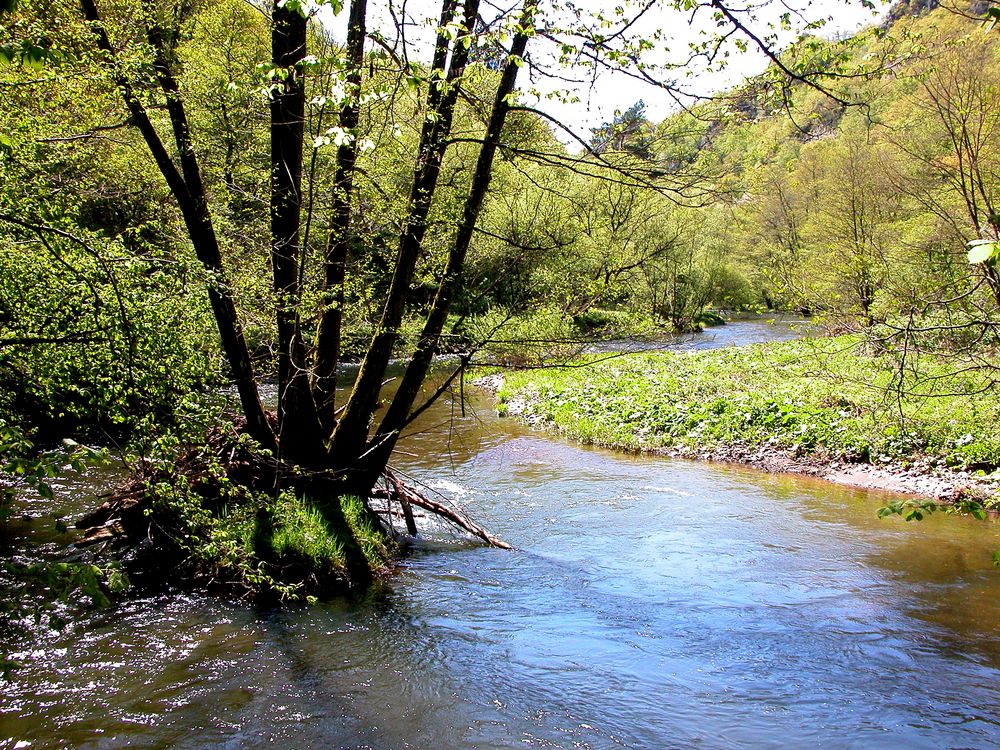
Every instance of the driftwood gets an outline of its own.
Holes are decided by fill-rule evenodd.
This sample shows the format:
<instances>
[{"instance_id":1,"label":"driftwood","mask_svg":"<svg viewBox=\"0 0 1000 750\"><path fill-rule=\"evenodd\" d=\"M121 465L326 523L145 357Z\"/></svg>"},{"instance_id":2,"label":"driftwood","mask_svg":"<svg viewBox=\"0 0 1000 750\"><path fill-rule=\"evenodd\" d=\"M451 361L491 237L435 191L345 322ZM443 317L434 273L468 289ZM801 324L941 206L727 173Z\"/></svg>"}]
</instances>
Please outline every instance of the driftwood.
<instances>
[{"instance_id":1,"label":"driftwood","mask_svg":"<svg viewBox=\"0 0 1000 750\"><path fill-rule=\"evenodd\" d=\"M126 545L130 536L135 536L145 518L142 488L133 481L118 490L104 495L108 499L95 509L77 520L76 527L84 532L84 536L75 542L76 548L83 548L103 543Z\"/></svg>"},{"instance_id":2,"label":"driftwood","mask_svg":"<svg viewBox=\"0 0 1000 750\"><path fill-rule=\"evenodd\" d=\"M411 506L417 506L444 519L493 547L504 549L512 549L511 545L491 534L458 509L450 507L444 503L430 499L414 488L404 483L391 470L386 469L384 473L387 489L374 491L372 495L398 501L403 511L410 535L416 535L416 527L413 521Z\"/></svg>"}]
</instances>

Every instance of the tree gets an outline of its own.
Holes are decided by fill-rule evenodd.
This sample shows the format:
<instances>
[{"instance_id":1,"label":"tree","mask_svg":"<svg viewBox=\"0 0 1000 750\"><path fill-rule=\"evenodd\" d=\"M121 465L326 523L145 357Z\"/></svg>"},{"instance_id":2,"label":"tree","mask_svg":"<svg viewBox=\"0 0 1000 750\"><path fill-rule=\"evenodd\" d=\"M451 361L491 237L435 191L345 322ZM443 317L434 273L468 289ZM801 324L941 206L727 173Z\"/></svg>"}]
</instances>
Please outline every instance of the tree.
<instances>
[{"instance_id":1,"label":"tree","mask_svg":"<svg viewBox=\"0 0 1000 750\"><path fill-rule=\"evenodd\" d=\"M887 178L886 151L867 144L862 136L848 135L840 141L812 143L803 150L801 169L811 163L818 178L815 188L819 201L803 230L806 242L814 251L807 263L808 286L816 303L825 300L839 309L859 317L864 325L871 326L875 321L873 310L877 297L891 286L892 270L902 250L896 224L904 214L905 206Z\"/></svg>"},{"instance_id":2,"label":"tree","mask_svg":"<svg viewBox=\"0 0 1000 750\"><path fill-rule=\"evenodd\" d=\"M344 63L346 86L338 118L336 168L324 258L323 305L314 346L307 345L303 329L302 232L304 127L306 116L308 17L303 6L288 2L271 7L270 112L270 251L276 309L279 398L276 429L272 428L261 403L252 362L226 272L203 173L203 163L193 138L186 93L179 84L178 46L189 9L185 6L142 5L142 24L151 61L152 80L138 80L123 68L121 52L112 43L107 25L94 0L81 0L81 10L126 107L178 204L192 245L212 278L209 294L226 357L234 376L249 431L264 447L274 449L280 461L324 471L324 476L336 478L336 490L367 495L410 417L437 347L492 174L492 166L512 104L515 82L533 26L536 6L529 0L509 23L510 39L459 223L418 343L390 406L372 436L369 429L403 317L425 235L471 53L481 39L478 1L443 3L429 71L421 72L427 87L424 118L396 260L381 317L349 398L339 411L336 400L336 371L339 360L346 261L351 244L363 72L366 60L368 4L363 0L351 3ZM138 88L155 85L168 113L174 153L166 145Z\"/></svg>"},{"instance_id":3,"label":"tree","mask_svg":"<svg viewBox=\"0 0 1000 750\"><path fill-rule=\"evenodd\" d=\"M995 77L998 66L995 40L969 35L955 45L940 49L918 72L918 87L910 102L912 114L901 133L892 138L895 144L915 164L914 180L906 184L907 190L951 228L952 235L963 245L972 240L996 240L1000 234L1000 161L997 157L997 146L1000 141L1000 90ZM978 270L996 302L1000 306L1000 277L992 263L983 263Z\"/></svg>"},{"instance_id":4,"label":"tree","mask_svg":"<svg viewBox=\"0 0 1000 750\"><path fill-rule=\"evenodd\" d=\"M209 302L250 435L277 457L282 482L318 497L369 493L383 471L404 427L425 407L420 395L456 298L499 156L563 167L585 177L611 180L613 201L643 187L684 197L705 189L694 176L641 158L649 148L642 102L625 113L611 141L641 154L612 159L592 148L580 157L560 147L522 140L532 123L555 120L521 101L516 82L523 66L542 73L553 58L527 55L534 40L555 44L557 62L576 62L587 71L626 70L677 97L680 89L643 61L661 33L639 33L633 24L651 9L649 4L584 19L573 5L548 7L543 17L536 0L524 0L512 11L500 12L472 0L444 0L431 26L430 57L422 62L400 27L395 42L371 22L367 0L349 3L346 43L317 59L310 50L330 48L304 2L287 0L266 6L271 54L259 65L267 97L267 180L249 180L266 186L268 263L270 267L278 383L276 422L264 410L227 252L224 221L234 202L220 210L212 185L219 172L229 195L242 191L239 129L256 126L245 114L250 100L233 101L228 94L235 65L219 64L224 85L209 97L194 95L195 79L185 56L193 19L215 6L148 0L125 6L78 0L94 58L110 83L177 205L188 241L207 273ZM341 400L335 388L358 253L377 255L388 248L390 259L378 284L380 312L349 396ZM371 128L395 133L399 105L412 96L417 116L410 174L375 184L372 161L365 161ZM727 38L739 33L766 51L770 48L719 1L701 7L724 31L711 42L682 45L679 61L660 66L660 73L686 68L697 58L713 64ZM391 358L401 340L401 327L418 291L422 297L423 325L385 412L379 408ZM633 259L603 271L606 284L661 252L648 242ZM393 220L384 222L378 243L366 225L377 192ZM212 126L220 133L221 159L204 156ZM784 67L788 80L806 80L829 72ZM328 92L315 88L324 74L336 79ZM696 9L678 2L667 6L680 13ZM213 117L200 115L198 104L216 108ZM614 233L637 221L632 210ZM325 116L337 121L331 128L319 125Z\"/></svg>"},{"instance_id":5,"label":"tree","mask_svg":"<svg viewBox=\"0 0 1000 750\"><path fill-rule=\"evenodd\" d=\"M623 112L616 112L612 121L592 130L590 146L595 153L602 154L608 151L625 151L645 159L652 159L653 127L645 115L646 103L640 100Z\"/></svg>"},{"instance_id":6,"label":"tree","mask_svg":"<svg viewBox=\"0 0 1000 750\"><path fill-rule=\"evenodd\" d=\"M573 314L583 313L595 305L613 305L635 291L635 281L641 273L668 255L676 243L678 232L668 224L673 205L654 191L631 185L624 185L608 181L588 180L577 183L576 188L569 196L570 210L569 217L578 233L575 243L555 270L568 278L564 293L566 310Z\"/></svg>"}]
</instances>

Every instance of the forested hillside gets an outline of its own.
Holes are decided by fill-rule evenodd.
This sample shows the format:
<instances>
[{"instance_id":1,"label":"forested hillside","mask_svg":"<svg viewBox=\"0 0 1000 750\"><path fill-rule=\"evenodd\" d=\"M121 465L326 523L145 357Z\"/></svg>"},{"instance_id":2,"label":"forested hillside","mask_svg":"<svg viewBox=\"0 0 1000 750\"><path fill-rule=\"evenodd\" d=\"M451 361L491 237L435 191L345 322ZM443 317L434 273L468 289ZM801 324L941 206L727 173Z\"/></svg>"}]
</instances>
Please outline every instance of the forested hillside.
<instances>
[{"instance_id":1,"label":"forested hillside","mask_svg":"<svg viewBox=\"0 0 1000 750\"><path fill-rule=\"evenodd\" d=\"M998 144L1000 125L996 34L977 21L945 8L908 14L898 7L882 38L853 52L886 60L884 73L868 81L851 81L841 89L841 103L801 85L790 100L763 102L752 83L727 122L707 128L709 145L732 181L733 197L699 214L727 258L737 265L758 303L836 313L850 323L898 322L900 316L942 314L977 320L993 315L1000 287L992 263L969 264L968 242L997 239Z\"/></svg>"},{"instance_id":2,"label":"forested hillside","mask_svg":"<svg viewBox=\"0 0 1000 750\"><path fill-rule=\"evenodd\" d=\"M581 286L590 283L590 296L581 288L568 295L579 304L618 305L664 318L678 326L688 325L705 308L804 310L832 314L846 326L893 322L910 314L947 316L951 324L992 316L1000 289L992 263L969 264L968 243L978 240L996 241L1000 102L997 87L997 37L977 19L946 9L909 8L897 5L877 35L858 39L848 56L880 61L870 76L839 75L834 53L824 41L811 41L785 52L787 58L830 55L830 78L823 90L799 82L788 89L774 87L775 68L739 88L657 125L645 120L642 101L596 133L593 143L603 154L613 150L654 163L676 175L681 164L699 189L685 204L659 203L643 193L641 209L610 191L600 203L600 220L567 197L560 224L573 236L566 263ZM594 233L606 254L599 259L587 245ZM642 243L648 228L657 241Z\"/></svg>"}]
</instances>

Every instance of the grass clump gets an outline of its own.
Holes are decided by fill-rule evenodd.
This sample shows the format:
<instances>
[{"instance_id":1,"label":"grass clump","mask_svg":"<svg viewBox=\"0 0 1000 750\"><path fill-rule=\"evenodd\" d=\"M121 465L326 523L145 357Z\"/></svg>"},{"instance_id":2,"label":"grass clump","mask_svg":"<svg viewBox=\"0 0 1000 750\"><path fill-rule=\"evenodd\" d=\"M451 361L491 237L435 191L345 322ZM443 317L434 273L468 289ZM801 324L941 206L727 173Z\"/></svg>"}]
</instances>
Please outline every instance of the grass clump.
<instances>
[{"instance_id":1,"label":"grass clump","mask_svg":"<svg viewBox=\"0 0 1000 750\"><path fill-rule=\"evenodd\" d=\"M327 568L345 572L347 567L342 535L331 529L318 509L292 492L282 492L271 510L270 534L256 534L261 544L266 544L266 549L256 551L277 560L300 559L308 562L311 567L317 569Z\"/></svg>"},{"instance_id":2,"label":"grass clump","mask_svg":"<svg viewBox=\"0 0 1000 750\"><path fill-rule=\"evenodd\" d=\"M257 527L254 537L255 551L258 557L271 560L279 567L301 565L309 575L328 578L332 576L348 581L359 574L363 577L386 567L394 550L382 529L374 524L360 499L353 496L336 497L323 510L315 502L287 490L281 493L271 507L263 514L258 514Z\"/></svg>"},{"instance_id":3,"label":"grass clump","mask_svg":"<svg viewBox=\"0 0 1000 750\"><path fill-rule=\"evenodd\" d=\"M344 496L339 499L342 512L350 533L350 538L363 555L369 570L378 571L384 568L392 558L395 548L379 525L374 521L360 498L353 496Z\"/></svg>"},{"instance_id":4,"label":"grass clump","mask_svg":"<svg viewBox=\"0 0 1000 750\"><path fill-rule=\"evenodd\" d=\"M322 505L296 491L286 490L273 497L261 497L252 515L245 504L219 516L206 530L209 543L195 552L202 566L213 571L216 578L233 581L249 589L278 595L284 600L342 593L371 582L391 561L395 548L380 526L369 518L363 503L356 497L336 497Z\"/></svg>"}]
</instances>

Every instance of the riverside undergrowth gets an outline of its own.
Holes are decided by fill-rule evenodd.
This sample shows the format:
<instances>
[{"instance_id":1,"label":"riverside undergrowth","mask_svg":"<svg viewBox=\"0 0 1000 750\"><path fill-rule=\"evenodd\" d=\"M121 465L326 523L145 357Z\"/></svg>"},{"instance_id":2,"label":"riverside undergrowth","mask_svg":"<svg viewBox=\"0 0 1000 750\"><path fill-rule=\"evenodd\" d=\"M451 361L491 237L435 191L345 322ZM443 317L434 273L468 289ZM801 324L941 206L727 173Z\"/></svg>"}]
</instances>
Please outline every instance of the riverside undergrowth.
<instances>
[{"instance_id":1,"label":"riverside undergrowth","mask_svg":"<svg viewBox=\"0 0 1000 750\"><path fill-rule=\"evenodd\" d=\"M871 352L860 338L843 336L697 352L658 352L584 357L571 367L506 373L497 395L500 411L554 428L586 443L636 451L679 449L705 450L723 446L770 446L790 454L863 463L916 462L982 473L994 472L1000 464L1000 437L992 427L1000 421L1000 398L990 389L988 372L954 372L947 360L926 357L900 365L892 355Z\"/></svg>"},{"instance_id":2,"label":"riverside undergrowth","mask_svg":"<svg viewBox=\"0 0 1000 750\"><path fill-rule=\"evenodd\" d=\"M191 585L257 598L291 600L344 594L364 588L389 566L398 547L358 497L329 494L320 478L304 474L277 479L278 473L289 469L250 439L242 422L214 425L199 442L182 444L173 432L159 437L156 453L143 459L103 505L78 520L77 526L85 532L77 547L101 547L124 562L132 580L144 588Z\"/></svg>"}]
</instances>

